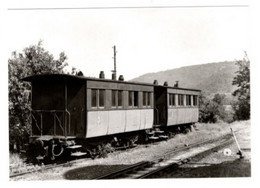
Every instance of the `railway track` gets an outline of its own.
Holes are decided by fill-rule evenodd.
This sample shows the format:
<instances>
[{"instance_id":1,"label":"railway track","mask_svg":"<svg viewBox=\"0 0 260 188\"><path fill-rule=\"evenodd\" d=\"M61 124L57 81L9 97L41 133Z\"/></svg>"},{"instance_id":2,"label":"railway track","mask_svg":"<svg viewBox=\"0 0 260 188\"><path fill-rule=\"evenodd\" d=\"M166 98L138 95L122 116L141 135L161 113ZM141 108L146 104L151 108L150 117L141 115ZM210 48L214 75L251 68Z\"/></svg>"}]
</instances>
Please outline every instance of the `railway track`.
<instances>
[{"instance_id":1,"label":"railway track","mask_svg":"<svg viewBox=\"0 0 260 188\"><path fill-rule=\"evenodd\" d=\"M220 144L214 147L197 154L191 157L181 159L177 159L173 157L166 160L162 162L155 164L155 169L153 170L148 171L135 176L133 177L136 178L141 179L145 178L149 178L150 176L165 170L169 168L175 167L176 168L181 165L186 163L192 160L192 159L197 157L206 155L212 152L220 149L226 146L227 145L231 144L233 142L231 138L229 139L224 141Z\"/></svg>"},{"instance_id":2,"label":"railway track","mask_svg":"<svg viewBox=\"0 0 260 188\"><path fill-rule=\"evenodd\" d=\"M21 176L33 173L47 170L52 169L59 167L63 167L70 166L76 163L83 162L81 161L86 161L86 159L75 159L77 160L73 160L59 163L58 164L56 163L43 166L40 166L40 167L36 169L30 170L23 172L16 173L10 174L10 176L8 177L12 178Z\"/></svg>"},{"instance_id":3,"label":"railway track","mask_svg":"<svg viewBox=\"0 0 260 188\"><path fill-rule=\"evenodd\" d=\"M165 153L161 156L151 161L143 161L121 169L114 171L108 173L94 178L92 179L141 179L146 178L152 175L171 167L178 167L178 166L188 162L189 161L193 158L197 157L200 155L204 155L213 151L218 150L223 147L233 142L231 135L225 135L215 139L202 141L202 142L195 143L185 147L180 148L176 150L169 151ZM205 150L205 151L201 152L189 157L179 158L177 158L173 155L179 152L183 152L191 149L197 147L201 147L205 145L214 143L214 142L218 141L219 143L215 146Z\"/></svg>"},{"instance_id":4,"label":"railway track","mask_svg":"<svg viewBox=\"0 0 260 188\"><path fill-rule=\"evenodd\" d=\"M232 141L230 133L226 135L217 138L209 140L206 140L183 147L174 150L170 150L166 151L163 155L158 158L151 161L145 161L123 168L119 170L108 173L92 179L105 179L128 178L144 178L149 176L171 166L177 165L175 166L177 166L184 163L188 161L190 159L176 159L169 157L179 152L183 152L195 147L197 147L208 144L213 143L219 140L227 140L225 141L220 145L225 145L225 142L229 143L228 142ZM29 174L59 167L64 167L73 165L73 164L81 162L86 160L85 158L83 159L78 159L58 164L52 164L48 165L24 172L16 173L12 174L8 177L12 178ZM234 131L237 132L242 131L242 129L241 129ZM216 151L216 148L212 148L215 149Z\"/></svg>"}]
</instances>

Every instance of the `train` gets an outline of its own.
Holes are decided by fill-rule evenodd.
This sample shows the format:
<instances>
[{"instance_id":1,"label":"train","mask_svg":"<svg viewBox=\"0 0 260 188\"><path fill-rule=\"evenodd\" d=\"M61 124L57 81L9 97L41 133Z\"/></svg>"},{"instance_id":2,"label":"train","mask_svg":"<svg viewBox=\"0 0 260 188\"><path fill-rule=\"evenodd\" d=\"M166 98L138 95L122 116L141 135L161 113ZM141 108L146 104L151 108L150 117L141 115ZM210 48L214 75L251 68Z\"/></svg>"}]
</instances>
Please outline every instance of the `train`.
<instances>
[{"instance_id":1,"label":"train","mask_svg":"<svg viewBox=\"0 0 260 188\"><path fill-rule=\"evenodd\" d=\"M37 158L39 160L48 159L55 160L64 155L77 156L87 155L93 156L97 153L98 149L106 144L110 144L116 147L133 147L139 142L147 141L166 140L178 129L185 128L190 128L192 124L198 122L199 112L199 96L201 91L197 89L180 88L177 82L174 86L169 86L166 81L163 85L159 85L157 79L152 83L145 83L128 81L124 81L124 77L121 74L117 80L114 75L111 79L106 79L102 70L97 78L86 77L81 74L77 75L61 74L39 74L26 77L21 80L31 83L31 128L30 143L28 151L31 157Z\"/></svg>"}]
</instances>

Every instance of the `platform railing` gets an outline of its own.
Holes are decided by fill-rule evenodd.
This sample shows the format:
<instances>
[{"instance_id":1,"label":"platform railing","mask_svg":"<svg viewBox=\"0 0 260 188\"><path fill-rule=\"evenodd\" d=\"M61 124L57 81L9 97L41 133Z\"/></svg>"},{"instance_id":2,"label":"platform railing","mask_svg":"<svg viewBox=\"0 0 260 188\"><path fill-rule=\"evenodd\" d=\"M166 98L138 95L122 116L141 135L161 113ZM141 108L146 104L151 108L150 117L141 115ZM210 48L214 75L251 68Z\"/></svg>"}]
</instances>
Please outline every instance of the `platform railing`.
<instances>
[{"instance_id":1,"label":"platform railing","mask_svg":"<svg viewBox=\"0 0 260 188\"><path fill-rule=\"evenodd\" d=\"M31 119L32 125L34 121L36 123L34 124L39 131L41 136L43 135L43 118L44 114L51 114L53 118L53 135L56 136L57 132L57 124L62 131L63 136L67 137L69 130L70 132L70 112L67 110L31 110L30 116L31 114ZM57 115L58 113L63 115L62 116L64 121L62 121L60 117ZM37 117L37 114L39 118L40 116L40 123ZM30 134L33 135L33 133ZM68 128L68 132L67 130Z\"/></svg>"}]
</instances>

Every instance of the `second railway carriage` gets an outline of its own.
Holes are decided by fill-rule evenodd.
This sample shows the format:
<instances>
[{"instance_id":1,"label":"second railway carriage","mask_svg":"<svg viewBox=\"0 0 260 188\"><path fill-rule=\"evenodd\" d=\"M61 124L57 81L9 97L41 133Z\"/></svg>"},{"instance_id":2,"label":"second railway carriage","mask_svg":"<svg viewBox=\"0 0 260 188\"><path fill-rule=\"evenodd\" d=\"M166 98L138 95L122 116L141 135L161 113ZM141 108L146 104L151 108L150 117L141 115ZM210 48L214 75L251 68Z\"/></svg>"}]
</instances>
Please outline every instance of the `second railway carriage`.
<instances>
[{"instance_id":1,"label":"second railway carriage","mask_svg":"<svg viewBox=\"0 0 260 188\"><path fill-rule=\"evenodd\" d=\"M198 97L200 94L200 90L190 89L175 87L170 87L167 85L162 86L154 86L154 120L155 126L163 127L167 127L177 125L181 125L190 124L194 123L198 121L199 112L198 105Z\"/></svg>"},{"instance_id":2,"label":"second railway carriage","mask_svg":"<svg viewBox=\"0 0 260 188\"><path fill-rule=\"evenodd\" d=\"M118 138L124 140L133 142L132 138L142 132L147 133L148 138L159 138L152 134L153 130L161 131L165 133L173 127L177 125L189 125L198 121L198 100L199 90L170 87L166 85L162 86L155 83L153 84L130 82L125 82L121 76L119 80L111 79L105 79L102 71L99 78L90 78L82 76L75 76L63 74L46 74L30 76L22 80L31 82L32 90L32 108L31 113L32 125L31 142L34 147L40 148L41 152L34 152L35 156L49 157L54 158L60 156L66 150L71 150L77 148L83 145L90 151L89 147L95 143L99 143L105 140L113 140L118 142ZM81 145L77 145L77 140L80 140Z\"/></svg>"}]
</instances>

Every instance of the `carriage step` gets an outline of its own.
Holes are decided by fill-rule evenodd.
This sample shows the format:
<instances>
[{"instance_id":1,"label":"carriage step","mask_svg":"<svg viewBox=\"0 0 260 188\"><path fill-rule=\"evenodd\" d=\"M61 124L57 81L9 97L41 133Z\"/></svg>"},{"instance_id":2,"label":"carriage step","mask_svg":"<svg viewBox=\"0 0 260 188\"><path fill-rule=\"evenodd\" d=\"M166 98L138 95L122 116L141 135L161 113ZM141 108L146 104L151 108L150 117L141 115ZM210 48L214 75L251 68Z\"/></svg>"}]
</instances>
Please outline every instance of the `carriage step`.
<instances>
[{"instance_id":1,"label":"carriage step","mask_svg":"<svg viewBox=\"0 0 260 188\"><path fill-rule=\"evenodd\" d=\"M152 135L156 132L152 131L150 132L145 133L148 135Z\"/></svg>"},{"instance_id":2,"label":"carriage step","mask_svg":"<svg viewBox=\"0 0 260 188\"><path fill-rule=\"evenodd\" d=\"M39 160L43 160L44 158L44 156L37 156L36 159Z\"/></svg>"},{"instance_id":3,"label":"carriage step","mask_svg":"<svg viewBox=\"0 0 260 188\"><path fill-rule=\"evenodd\" d=\"M73 146L68 146L67 149L75 149L82 148L82 145L71 145Z\"/></svg>"},{"instance_id":4,"label":"carriage step","mask_svg":"<svg viewBox=\"0 0 260 188\"><path fill-rule=\"evenodd\" d=\"M154 132L158 134L163 134L164 132L165 131L157 130Z\"/></svg>"},{"instance_id":5,"label":"carriage step","mask_svg":"<svg viewBox=\"0 0 260 188\"><path fill-rule=\"evenodd\" d=\"M88 154L85 152L74 152L76 153L71 153L71 156L73 156L77 157L82 156Z\"/></svg>"},{"instance_id":6,"label":"carriage step","mask_svg":"<svg viewBox=\"0 0 260 188\"><path fill-rule=\"evenodd\" d=\"M151 140L156 140L160 138L158 137L152 136L148 138Z\"/></svg>"},{"instance_id":7,"label":"carriage step","mask_svg":"<svg viewBox=\"0 0 260 188\"><path fill-rule=\"evenodd\" d=\"M160 135L159 138L164 139L168 139L168 136L164 135Z\"/></svg>"}]
</instances>

